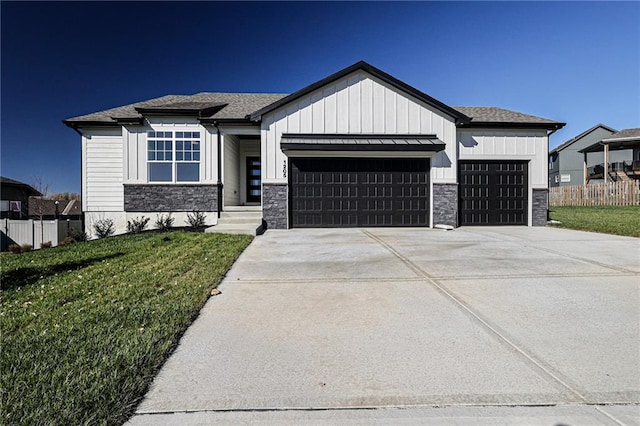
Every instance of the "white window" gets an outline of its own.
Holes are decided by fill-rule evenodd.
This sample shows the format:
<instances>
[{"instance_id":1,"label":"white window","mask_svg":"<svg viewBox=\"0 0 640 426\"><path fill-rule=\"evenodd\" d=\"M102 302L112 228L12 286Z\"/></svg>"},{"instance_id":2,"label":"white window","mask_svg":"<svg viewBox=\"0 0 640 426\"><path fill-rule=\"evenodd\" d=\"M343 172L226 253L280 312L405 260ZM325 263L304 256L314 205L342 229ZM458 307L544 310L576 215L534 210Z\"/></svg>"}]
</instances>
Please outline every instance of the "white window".
<instances>
[{"instance_id":1,"label":"white window","mask_svg":"<svg viewBox=\"0 0 640 426\"><path fill-rule=\"evenodd\" d=\"M150 182L199 182L200 166L200 132L147 131L148 159L148 174Z\"/></svg>"}]
</instances>

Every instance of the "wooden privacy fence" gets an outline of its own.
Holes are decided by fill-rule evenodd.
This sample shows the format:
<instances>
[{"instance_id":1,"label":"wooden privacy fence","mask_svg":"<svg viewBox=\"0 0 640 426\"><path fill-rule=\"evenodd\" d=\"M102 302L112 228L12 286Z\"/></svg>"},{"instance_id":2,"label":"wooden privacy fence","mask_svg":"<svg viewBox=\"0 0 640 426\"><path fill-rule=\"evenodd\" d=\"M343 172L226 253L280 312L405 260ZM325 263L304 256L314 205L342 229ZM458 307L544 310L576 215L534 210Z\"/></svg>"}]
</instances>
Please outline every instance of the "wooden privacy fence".
<instances>
[{"instance_id":1,"label":"wooden privacy fence","mask_svg":"<svg viewBox=\"0 0 640 426\"><path fill-rule=\"evenodd\" d=\"M599 206L616 205L621 206L636 205L640 205L640 180L634 180L632 181L622 181L596 184L554 187L550 188L549 195L549 206Z\"/></svg>"}]
</instances>

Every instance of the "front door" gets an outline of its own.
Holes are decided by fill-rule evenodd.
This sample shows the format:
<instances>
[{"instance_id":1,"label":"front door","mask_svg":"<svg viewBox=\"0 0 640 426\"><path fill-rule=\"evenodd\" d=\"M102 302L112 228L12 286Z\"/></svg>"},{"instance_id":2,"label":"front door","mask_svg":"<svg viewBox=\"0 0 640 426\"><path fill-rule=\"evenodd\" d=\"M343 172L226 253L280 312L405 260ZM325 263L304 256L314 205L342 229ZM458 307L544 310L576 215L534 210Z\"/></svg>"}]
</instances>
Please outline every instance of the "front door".
<instances>
[{"instance_id":1,"label":"front door","mask_svg":"<svg viewBox=\"0 0 640 426\"><path fill-rule=\"evenodd\" d=\"M246 179L247 185L247 203L259 203L261 200L261 161L260 157L246 157L247 167L246 166L247 173Z\"/></svg>"}]
</instances>

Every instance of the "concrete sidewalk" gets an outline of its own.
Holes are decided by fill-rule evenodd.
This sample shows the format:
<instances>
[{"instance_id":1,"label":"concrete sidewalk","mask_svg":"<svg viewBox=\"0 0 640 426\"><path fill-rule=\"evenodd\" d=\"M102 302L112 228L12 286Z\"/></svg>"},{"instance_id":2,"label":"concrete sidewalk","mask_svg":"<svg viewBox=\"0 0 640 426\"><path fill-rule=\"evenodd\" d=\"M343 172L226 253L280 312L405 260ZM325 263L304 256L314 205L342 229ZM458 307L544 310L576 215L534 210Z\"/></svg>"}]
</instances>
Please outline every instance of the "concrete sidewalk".
<instances>
[{"instance_id":1,"label":"concrete sidewalk","mask_svg":"<svg viewBox=\"0 0 640 426\"><path fill-rule=\"evenodd\" d=\"M482 424L510 423L637 424L640 395L640 239L547 228L463 228L452 231L425 229L272 230L255 240L236 263L220 287L222 294L211 298L153 384L130 424L202 424L222 422L393 423L451 424L455 419ZM418 407L399 410L392 407Z\"/></svg>"}]
</instances>

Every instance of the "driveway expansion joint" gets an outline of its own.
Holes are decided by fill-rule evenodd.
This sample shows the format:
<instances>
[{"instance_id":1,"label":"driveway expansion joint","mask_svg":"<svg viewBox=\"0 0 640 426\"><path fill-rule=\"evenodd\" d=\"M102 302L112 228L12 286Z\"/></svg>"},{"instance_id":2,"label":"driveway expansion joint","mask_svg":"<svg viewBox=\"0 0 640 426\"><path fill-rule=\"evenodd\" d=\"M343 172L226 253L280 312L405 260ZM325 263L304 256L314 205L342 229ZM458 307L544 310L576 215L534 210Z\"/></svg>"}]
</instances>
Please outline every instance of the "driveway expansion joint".
<instances>
[{"instance_id":1,"label":"driveway expansion joint","mask_svg":"<svg viewBox=\"0 0 640 426\"><path fill-rule=\"evenodd\" d=\"M514 339L510 338L506 332L502 331L469 306L449 289L434 279L417 265L397 251L388 243L381 238L364 229L363 233L380 244L400 260L413 271L424 277L424 282L428 283L447 298L464 313L476 321L487 332L508 347L515 353L519 355L527 362L534 367L554 383L567 390L576 397L583 403L588 403L588 398L576 389L576 386L569 384L567 379L560 378L559 373L555 373L551 367L536 357L526 352L520 345L515 343Z\"/></svg>"}]
</instances>

